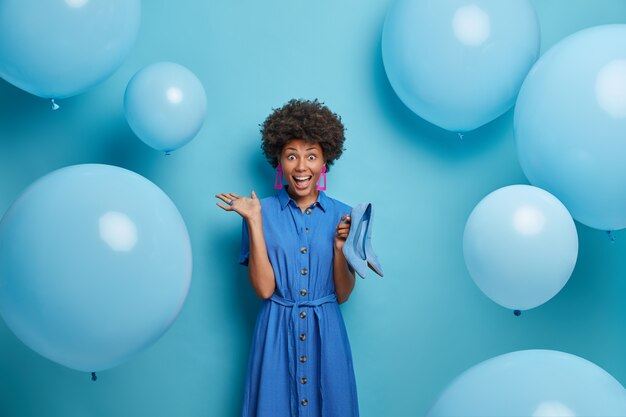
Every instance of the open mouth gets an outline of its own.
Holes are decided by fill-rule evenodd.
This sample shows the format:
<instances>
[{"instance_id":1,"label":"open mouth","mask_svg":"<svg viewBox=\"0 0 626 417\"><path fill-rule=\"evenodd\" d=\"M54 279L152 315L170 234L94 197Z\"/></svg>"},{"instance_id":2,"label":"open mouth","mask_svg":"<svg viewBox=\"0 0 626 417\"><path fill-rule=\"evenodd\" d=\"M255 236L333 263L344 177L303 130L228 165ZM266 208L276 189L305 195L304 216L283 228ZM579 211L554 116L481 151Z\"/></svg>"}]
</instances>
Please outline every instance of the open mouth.
<instances>
[{"instance_id":1,"label":"open mouth","mask_svg":"<svg viewBox=\"0 0 626 417\"><path fill-rule=\"evenodd\" d=\"M294 179L296 188L300 189L304 189L308 187L311 181L312 177L313 176L293 176L292 178Z\"/></svg>"}]
</instances>

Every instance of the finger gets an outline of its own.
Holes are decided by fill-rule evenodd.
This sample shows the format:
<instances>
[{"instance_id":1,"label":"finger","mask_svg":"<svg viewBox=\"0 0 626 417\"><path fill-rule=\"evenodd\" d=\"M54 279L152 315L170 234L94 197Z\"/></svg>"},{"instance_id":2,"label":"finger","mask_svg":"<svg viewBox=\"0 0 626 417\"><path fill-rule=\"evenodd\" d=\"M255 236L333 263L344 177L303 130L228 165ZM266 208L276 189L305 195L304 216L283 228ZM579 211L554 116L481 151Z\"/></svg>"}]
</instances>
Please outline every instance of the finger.
<instances>
[{"instance_id":1,"label":"finger","mask_svg":"<svg viewBox=\"0 0 626 417\"><path fill-rule=\"evenodd\" d=\"M233 198L232 194L228 193L223 193L216 196L219 198L223 201L230 206L234 205L233 204L236 200L236 198Z\"/></svg>"},{"instance_id":2,"label":"finger","mask_svg":"<svg viewBox=\"0 0 626 417\"><path fill-rule=\"evenodd\" d=\"M232 198L227 194L223 193L219 194L215 196L220 199L226 203L229 203Z\"/></svg>"},{"instance_id":3,"label":"finger","mask_svg":"<svg viewBox=\"0 0 626 417\"><path fill-rule=\"evenodd\" d=\"M253 191L255 190L251 191L251 195L252 199L256 199L258 198L255 192Z\"/></svg>"},{"instance_id":4,"label":"finger","mask_svg":"<svg viewBox=\"0 0 626 417\"><path fill-rule=\"evenodd\" d=\"M224 210L227 211L232 211L232 208L229 206L224 205L220 203L217 203L215 204Z\"/></svg>"},{"instance_id":5,"label":"finger","mask_svg":"<svg viewBox=\"0 0 626 417\"><path fill-rule=\"evenodd\" d=\"M228 195L232 197L233 199L237 199L241 197L240 196L234 193L229 193Z\"/></svg>"}]
</instances>

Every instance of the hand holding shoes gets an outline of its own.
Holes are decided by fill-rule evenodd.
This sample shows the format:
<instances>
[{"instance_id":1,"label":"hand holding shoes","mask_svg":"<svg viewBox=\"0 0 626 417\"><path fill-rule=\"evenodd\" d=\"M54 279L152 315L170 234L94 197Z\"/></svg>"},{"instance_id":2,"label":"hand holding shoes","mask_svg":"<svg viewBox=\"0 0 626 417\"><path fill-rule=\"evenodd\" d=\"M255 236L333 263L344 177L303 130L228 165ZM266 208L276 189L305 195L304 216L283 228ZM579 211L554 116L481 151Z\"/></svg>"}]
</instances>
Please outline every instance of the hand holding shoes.
<instances>
[{"instance_id":1,"label":"hand holding shoes","mask_svg":"<svg viewBox=\"0 0 626 417\"><path fill-rule=\"evenodd\" d=\"M373 212L373 207L371 203L363 203L354 207L351 213L351 225L349 234L343 246L343 252L349 264L356 272L360 277L365 278L368 266L377 274L382 277L384 273L379 261L373 250L371 243Z\"/></svg>"}]
</instances>

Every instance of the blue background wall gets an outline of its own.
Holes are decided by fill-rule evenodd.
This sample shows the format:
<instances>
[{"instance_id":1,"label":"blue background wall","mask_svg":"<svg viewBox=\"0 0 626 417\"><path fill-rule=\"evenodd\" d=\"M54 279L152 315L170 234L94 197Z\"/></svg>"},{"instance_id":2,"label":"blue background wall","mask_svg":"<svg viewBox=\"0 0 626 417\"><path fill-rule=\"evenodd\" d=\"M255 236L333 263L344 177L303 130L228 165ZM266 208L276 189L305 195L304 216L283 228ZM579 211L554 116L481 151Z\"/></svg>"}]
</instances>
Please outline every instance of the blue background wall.
<instances>
[{"instance_id":1,"label":"blue background wall","mask_svg":"<svg viewBox=\"0 0 626 417\"><path fill-rule=\"evenodd\" d=\"M570 282L552 301L517 318L485 297L469 278L462 256L462 232L469 213L482 197L503 185L527 183L516 158L511 112L460 139L427 123L406 109L391 90L381 62L380 35L388 1L275 0L169 1L144 1L142 25L137 43L122 67L106 81L83 95L62 101L60 110L53 112L48 103L0 80L0 214L32 181L57 168L78 163L110 163L134 170L156 183L174 200L188 224L194 252L194 273L188 300L178 320L159 342L129 362L100 375L95 384L84 374L54 364L26 348L0 321L0 417L61 416L236 416L240 409L247 354L259 302L248 286L245 268L236 265L240 235L240 218L215 208L213 194L226 191L244 194L253 189L262 196L272 193L273 172L260 155L258 125L271 110L293 97L319 98L342 116L347 128L347 151L328 176L330 195L351 204L371 200L377 208L374 244L387 272L384 279L359 280L350 301L342 307L352 343L362 417L423 415L432 401L452 378L476 363L502 353L529 348L547 348L573 353L595 362L626 385L626 232L617 232L613 243L601 232L577 224L580 242L579 260ZM127 81L140 67L162 59L177 62L193 70L204 84L209 100L208 118L197 139L167 158L136 139L124 120L122 98ZM567 35L585 27L608 23L626 23L626 3L622 0L534 0L542 31L542 52Z\"/></svg>"}]
</instances>

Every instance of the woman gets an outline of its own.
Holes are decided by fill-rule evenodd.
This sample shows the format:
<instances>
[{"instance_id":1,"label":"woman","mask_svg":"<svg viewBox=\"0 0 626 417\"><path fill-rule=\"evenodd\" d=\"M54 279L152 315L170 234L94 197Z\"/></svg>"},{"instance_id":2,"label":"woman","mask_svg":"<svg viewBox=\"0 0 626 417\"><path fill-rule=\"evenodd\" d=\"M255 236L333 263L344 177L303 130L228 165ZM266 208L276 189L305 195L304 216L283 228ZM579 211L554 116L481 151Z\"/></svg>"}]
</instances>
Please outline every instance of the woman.
<instances>
[{"instance_id":1,"label":"woman","mask_svg":"<svg viewBox=\"0 0 626 417\"><path fill-rule=\"evenodd\" d=\"M243 217L242 247L239 262L248 266L250 284L258 296L266 300L258 316L249 359L243 407L243 417L358 417L357 394L349 342L338 304L347 301L355 284L354 272L349 268L342 249L350 228L350 207L325 195L326 172L343 151L344 128L339 117L318 101L292 100L275 111L262 124L262 149L270 164L277 169L275 186L280 189L277 195L259 200L253 191L250 198L230 193L216 195L224 203L217 203L223 210L236 212ZM287 183L283 188L283 176Z\"/></svg>"}]
</instances>

